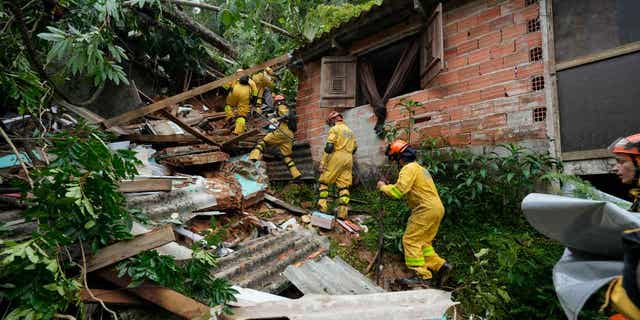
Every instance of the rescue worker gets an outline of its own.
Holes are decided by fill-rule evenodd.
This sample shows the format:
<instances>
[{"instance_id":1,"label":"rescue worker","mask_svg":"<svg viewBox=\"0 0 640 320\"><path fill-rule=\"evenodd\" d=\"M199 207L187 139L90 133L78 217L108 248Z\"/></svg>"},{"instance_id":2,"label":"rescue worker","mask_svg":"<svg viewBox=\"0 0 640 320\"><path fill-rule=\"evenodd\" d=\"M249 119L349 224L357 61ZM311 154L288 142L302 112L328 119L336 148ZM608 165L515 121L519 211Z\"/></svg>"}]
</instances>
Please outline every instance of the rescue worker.
<instances>
[{"instance_id":1,"label":"rescue worker","mask_svg":"<svg viewBox=\"0 0 640 320\"><path fill-rule=\"evenodd\" d=\"M258 91L257 98L256 107L255 112L262 113L261 105L262 107L263 101L266 88L273 88L275 84L274 83L274 79L276 76L274 71L270 67L266 67L262 72L257 73L252 76L252 79L256 85Z\"/></svg>"},{"instance_id":2,"label":"rescue worker","mask_svg":"<svg viewBox=\"0 0 640 320\"><path fill-rule=\"evenodd\" d=\"M225 121L228 122L234 117L234 112L232 107L227 103L226 103L224 108L225 114ZM226 83L221 87L223 91L224 95L228 97L230 93L232 88L237 82L237 80L233 80L235 81L230 81ZM243 71L241 68L236 70L236 73L239 73Z\"/></svg>"},{"instance_id":3,"label":"rescue worker","mask_svg":"<svg viewBox=\"0 0 640 320\"><path fill-rule=\"evenodd\" d=\"M403 140L397 140L387 146L386 154L391 161L398 161L402 168L399 173L398 181L394 184L387 184L383 181L378 181L377 185L378 189L388 196L399 199L406 195L408 204L412 211L403 236L403 244L406 266L415 272L414 276L402 279L401 283L410 287L440 285L444 284L452 271L452 266L437 254L432 246L432 242L437 233L444 214L444 208L433 180L430 174L426 169L416 162L416 150Z\"/></svg>"},{"instance_id":4,"label":"rescue worker","mask_svg":"<svg viewBox=\"0 0 640 320\"><path fill-rule=\"evenodd\" d=\"M245 130L247 118L250 112L252 106L256 105L258 91L255 84L248 75L244 75L231 85L228 95L227 95L225 107L226 118L229 119L235 116L235 127L233 133L238 135L243 133Z\"/></svg>"},{"instance_id":5,"label":"rescue worker","mask_svg":"<svg viewBox=\"0 0 640 320\"><path fill-rule=\"evenodd\" d=\"M624 266L622 276L616 278L610 283L606 301L611 301L615 310L619 312L627 318L635 320L640 320L640 275L638 267L640 266L640 229L631 229L624 232L622 236L622 240L624 252ZM623 184L632 185L631 194L633 198L633 203L629 211L634 212L640 212L640 133L626 137L617 139L608 149L616 156L616 163L614 170Z\"/></svg>"},{"instance_id":6,"label":"rescue worker","mask_svg":"<svg viewBox=\"0 0 640 320\"><path fill-rule=\"evenodd\" d=\"M339 197L337 213L337 218L346 219L348 216L348 206L350 199L350 195L349 188L352 183L352 176L353 156L357 149L357 144L354 133L344 122L343 116L338 111L332 111L327 118L327 124L331 127L329 131L322 159L320 164L319 193L318 207L321 212L328 213L328 204L327 200L329 193L329 185L335 184L338 189Z\"/></svg>"},{"instance_id":7,"label":"rescue worker","mask_svg":"<svg viewBox=\"0 0 640 320\"><path fill-rule=\"evenodd\" d=\"M294 180L301 177L301 172L297 169L293 159L292 152L294 138L294 134L290 127L290 121L294 121L296 120L291 118L289 109L286 104L285 97L281 95L276 95L274 99L275 106L277 110L278 119L274 119L275 129L264 137L256 146L249 155L249 159L255 161L260 160L264 151L266 145L277 145L283 157L283 160L289 169L291 175Z\"/></svg>"}]
</instances>

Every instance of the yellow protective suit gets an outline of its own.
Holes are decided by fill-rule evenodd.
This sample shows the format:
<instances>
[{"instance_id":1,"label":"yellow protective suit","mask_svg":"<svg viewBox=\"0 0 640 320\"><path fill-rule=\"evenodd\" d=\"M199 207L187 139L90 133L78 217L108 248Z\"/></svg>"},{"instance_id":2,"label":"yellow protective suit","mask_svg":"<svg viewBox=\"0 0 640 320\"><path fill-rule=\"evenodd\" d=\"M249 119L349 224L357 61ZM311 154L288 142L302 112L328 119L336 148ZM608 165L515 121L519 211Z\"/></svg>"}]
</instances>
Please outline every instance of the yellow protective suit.
<instances>
[{"instance_id":1,"label":"yellow protective suit","mask_svg":"<svg viewBox=\"0 0 640 320\"><path fill-rule=\"evenodd\" d=\"M438 271L447 262L437 254L432 246L432 242L436 235L441 221L444 215L444 208L432 177L426 169L416 162L412 162L405 165L401 170L396 184L382 186L381 191L394 198L400 199L407 194L408 205L412 210L403 238L403 243L406 265L424 279L432 279L432 271Z\"/></svg>"},{"instance_id":2,"label":"yellow protective suit","mask_svg":"<svg viewBox=\"0 0 640 320\"><path fill-rule=\"evenodd\" d=\"M256 112L261 112L260 106L262 106L265 88L274 88L274 83L270 75L266 71L262 71L262 72L254 74L252 77L252 79L256 85L258 93L257 94L257 104L258 108L256 108Z\"/></svg>"},{"instance_id":3,"label":"yellow protective suit","mask_svg":"<svg viewBox=\"0 0 640 320\"><path fill-rule=\"evenodd\" d=\"M279 122L276 129L265 136L263 140L259 142L249 155L249 160L260 160L264 151L265 145L274 145L278 146L283 158L284 163L288 166L290 172L293 179L298 179L301 175L294 162L292 155L292 150L294 138L294 135L288 126L286 119ZM283 104L277 105L278 116L283 117L289 115L289 110L287 106Z\"/></svg>"},{"instance_id":4,"label":"yellow protective suit","mask_svg":"<svg viewBox=\"0 0 640 320\"><path fill-rule=\"evenodd\" d=\"M249 79L249 85L244 85L237 81L235 81L226 99L225 112L228 119L235 116L236 118L234 132L236 134L242 134L245 130L246 120L250 112L252 101L257 98L257 88L253 80Z\"/></svg>"},{"instance_id":5,"label":"yellow protective suit","mask_svg":"<svg viewBox=\"0 0 640 320\"><path fill-rule=\"evenodd\" d=\"M328 205L327 200L329 193L329 185L335 183L339 191L339 196L338 217L344 219L348 218L348 204L350 200L349 188L352 183L352 177L353 155L357 148L357 144L354 133L345 125L343 121L338 121L329 131L327 139L327 143L331 143L334 147L333 152L324 154L320 164L322 173L319 179L319 194L318 207L321 212L328 212Z\"/></svg>"}]
</instances>

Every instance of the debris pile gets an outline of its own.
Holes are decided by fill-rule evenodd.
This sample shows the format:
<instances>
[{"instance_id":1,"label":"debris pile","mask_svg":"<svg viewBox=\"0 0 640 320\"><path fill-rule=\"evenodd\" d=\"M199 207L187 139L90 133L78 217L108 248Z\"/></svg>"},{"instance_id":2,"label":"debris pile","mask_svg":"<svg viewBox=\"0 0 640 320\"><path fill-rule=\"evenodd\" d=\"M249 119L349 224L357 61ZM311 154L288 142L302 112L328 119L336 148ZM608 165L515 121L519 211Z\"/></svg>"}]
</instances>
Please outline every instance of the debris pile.
<instances>
[{"instance_id":1,"label":"debris pile","mask_svg":"<svg viewBox=\"0 0 640 320\"><path fill-rule=\"evenodd\" d=\"M290 180L289 171L277 152L266 153L265 161L249 161L247 154L265 135L262 128L268 125L261 117L252 117L247 123L247 131L238 135L231 133L231 124L221 110L224 105L207 105L207 99L192 95L184 101L177 98L151 99L140 93L151 104L110 119L106 120L88 110L63 103L61 109L50 111L64 113L50 130L75 126L80 118L89 123L101 124L118 137L108 146L112 150L133 150L139 162L135 179L119 181L119 191L125 195L127 209L142 211L148 219L144 224L134 222L132 229L133 239L109 244L87 257L86 271L91 279L98 279L111 285L82 289L81 297L84 302L136 306L154 304L182 318L209 317L219 312L199 301L150 281L131 287L132 279L117 272L114 265L151 249L178 262L191 259L195 245L218 255L217 267L209 272L217 278L225 278L236 286L239 316L231 318L242 319L249 311L268 303L292 304L288 299L274 296L295 285L301 294L324 292L330 294L369 294L375 298L385 292L341 260L332 260L327 257L329 241L317 233L319 229L339 228L349 235L357 237L367 227L353 221L341 220L292 205L269 193L269 182ZM20 212L24 205L17 190L4 187L0 198L3 211L0 220L14 241L27 238L37 225L21 217ZM49 160L45 150L25 148L23 153L9 153L0 159L0 175L5 179L25 175L28 166ZM295 143L293 156L303 172L302 180L315 178L309 143ZM362 302L336 295L336 301L349 308ZM292 305L292 316L304 316L306 311ZM14 118L5 120L5 126L22 120ZM341 276L345 280L327 278L332 274Z\"/></svg>"}]
</instances>

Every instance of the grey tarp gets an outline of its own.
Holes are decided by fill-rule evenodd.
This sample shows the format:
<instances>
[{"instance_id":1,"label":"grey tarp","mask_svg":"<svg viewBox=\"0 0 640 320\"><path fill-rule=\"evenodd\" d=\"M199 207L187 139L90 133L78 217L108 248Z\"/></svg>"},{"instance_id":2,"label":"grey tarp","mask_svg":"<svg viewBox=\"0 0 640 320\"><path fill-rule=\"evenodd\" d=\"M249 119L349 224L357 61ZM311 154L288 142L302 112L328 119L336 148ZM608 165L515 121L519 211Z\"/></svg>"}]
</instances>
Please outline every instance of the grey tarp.
<instances>
[{"instance_id":1,"label":"grey tarp","mask_svg":"<svg viewBox=\"0 0 640 320\"><path fill-rule=\"evenodd\" d=\"M522 203L522 209L529 223L540 232L551 239L555 240L572 249L565 251L563 256L553 269L553 276L554 286L560 302L568 319L576 319L583 305L590 296L613 278L622 274L623 265L622 260L623 254L621 238L621 232L627 229L640 227L640 220L638 216L608 202L588 200L533 193L527 196Z\"/></svg>"}]
</instances>

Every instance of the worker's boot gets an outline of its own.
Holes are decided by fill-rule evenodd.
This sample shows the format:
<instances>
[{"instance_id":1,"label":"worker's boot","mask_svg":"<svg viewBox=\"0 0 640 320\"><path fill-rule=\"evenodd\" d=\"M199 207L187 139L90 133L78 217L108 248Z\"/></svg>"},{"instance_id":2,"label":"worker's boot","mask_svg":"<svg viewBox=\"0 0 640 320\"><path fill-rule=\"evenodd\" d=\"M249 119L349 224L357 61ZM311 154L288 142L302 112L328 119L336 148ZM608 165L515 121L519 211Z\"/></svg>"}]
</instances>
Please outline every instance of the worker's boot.
<instances>
[{"instance_id":1,"label":"worker's boot","mask_svg":"<svg viewBox=\"0 0 640 320\"><path fill-rule=\"evenodd\" d=\"M299 179L302 175L298 169L297 168L290 154L289 156L285 156L283 160L289 169L291 175L293 179L294 180L295 180Z\"/></svg>"},{"instance_id":2,"label":"worker's boot","mask_svg":"<svg viewBox=\"0 0 640 320\"><path fill-rule=\"evenodd\" d=\"M453 270L453 266L450 264L445 262L440 268L438 271L434 272L434 278L438 287L439 287L445 284L449 278Z\"/></svg>"},{"instance_id":3,"label":"worker's boot","mask_svg":"<svg viewBox=\"0 0 640 320\"><path fill-rule=\"evenodd\" d=\"M229 105L225 105L224 109L225 115L225 121L227 122L231 120L234 116L233 108Z\"/></svg>"},{"instance_id":4,"label":"worker's boot","mask_svg":"<svg viewBox=\"0 0 640 320\"><path fill-rule=\"evenodd\" d=\"M339 190L339 205L337 210L337 214L338 218L343 219L347 219L348 215L348 205L350 201L350 193L348 188L343 188Z\"/></svg>"},{"instance_id":5,"label":"worker's boot","mask_svg":"<svg viewBox=\"0 0 640 320\"><path fill-rule=\"evenodd\" d=\"M414 275L414 276L406 278L400 279L398 281L399 284L406 287L411 288L423 288L427 289L433 287L433 280L431 279L425 279L417 275Z\"/></svg>"},{"instance_id":6,"label":"worker's boot","mask_svg":"<svg viewBox=\"0 0 640 320\"><path fill-rule=\"evenodd\" d=\"M317 204L319 212L328 213L329 209L328 208L328 204L327 200L329 193L328 186L323 184L320 184L319 189L319 199Z\"/></svg>"},{"instance_id":7,"label":"worker's boot","mask_svg":"<svg viewBox=\"0 0 640 320\"><path fill-rule=\"evenodd\" d=\"M233 133L237 135L244 133L246 121L244 117L237 117L235 121L235 127Z\"/></svg>"},{"instance_id":8,"label":"worker's boot","mask_svg":"<svg viewBox=\"0 0 640 320\"><path fill-rule=\"evenodd\" d=\"M260 141L256 146L251 152L249 155L248 159L252 161L257 161L261 159L263 150L264 150L265 146L265 145L264 141Z\"/></svg>"}]
</instances>

